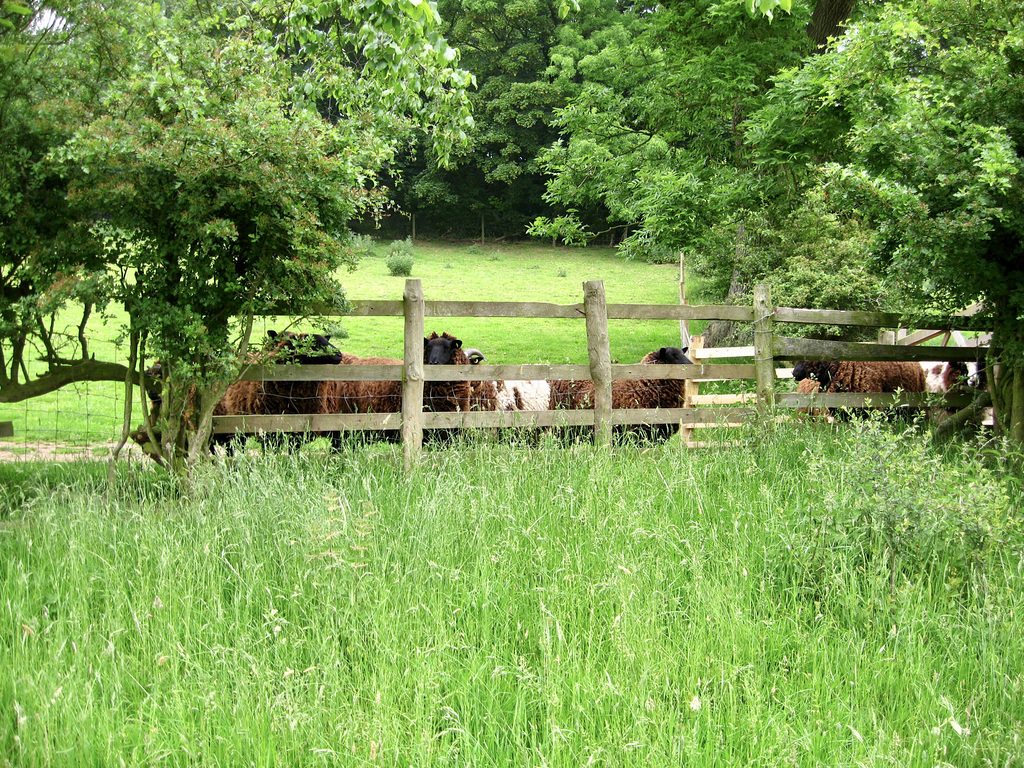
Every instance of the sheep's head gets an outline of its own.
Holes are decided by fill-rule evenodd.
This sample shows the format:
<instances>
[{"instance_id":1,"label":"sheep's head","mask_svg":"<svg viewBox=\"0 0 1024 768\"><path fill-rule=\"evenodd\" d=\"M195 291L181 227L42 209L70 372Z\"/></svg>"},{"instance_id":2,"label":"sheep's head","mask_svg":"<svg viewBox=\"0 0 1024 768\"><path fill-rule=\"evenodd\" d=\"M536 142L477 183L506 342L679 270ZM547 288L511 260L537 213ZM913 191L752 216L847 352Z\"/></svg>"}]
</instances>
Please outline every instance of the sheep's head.
<instances>
[{"instance_id":1,"label":"sheep's head","mask_svg":"<svg viewBox=\"0 0 1024 768\"><path fill-rule=\"evenodd\" d=\"M986 365L984 361L972 362L967 364L967 370L966 383L968 387L975 389L987 389L987 380Z\"/></svg>"},{"instance_id":2,"label":"sheep's head","mask_svg":"<svg viewBox=\"0 0 1024 768\"><path fill-rule=\"evenodd\" d=\"M272 330L268 330L268 336L275 352L275 359L280 362L296 362L302 365L333 365L342 363L342 353L330 343L330 337L318 334L296 333L288 331L279 334Z\"/></svg>"},{"instance_id":3,"label":"sheep's head","mask_svg":"<svg viewBox=\"0 0 1024 768\"><path fill-rule=\"evenodd\" d=\"M640 361L643 364L692 364L692 362L685 354L688 348L668 347L664 347L649 353Z\"/></svg>"},{"instance_id":4,"label":"sheep's head","mask_svg":"<svg viewBox=\"0 0 1024 768\"><path fill-rule=\"evenodd\" d=\"M468 364L469 360L465 352L461 348L463 342L445 331L441 336L435 332L424 339L424 363L430 365Z\"/></svg>"},{"instance_id":5,"label":"sheep's head","mask_svg":"<svg viewBox=\"0 0 1024 768\"><path fill-rule=\"evenodd\" d=\"M811 378L819 382L822 388L827 387L838 369L839 361L800 361L794 366L793 373L793 379L799 382L806 378Z\"/></svg>"},{"instance_id":6,"label":"sheep's head","mask_svg":"<svg viewBox=\"0 0 1024 768\"><path fill-rule=\"evenodd\" d=\"M688 348L668 347L663 347L655 353L654 362L661 364L692 364L692 362L685 354Z\"/></svg>"}]
</instances>

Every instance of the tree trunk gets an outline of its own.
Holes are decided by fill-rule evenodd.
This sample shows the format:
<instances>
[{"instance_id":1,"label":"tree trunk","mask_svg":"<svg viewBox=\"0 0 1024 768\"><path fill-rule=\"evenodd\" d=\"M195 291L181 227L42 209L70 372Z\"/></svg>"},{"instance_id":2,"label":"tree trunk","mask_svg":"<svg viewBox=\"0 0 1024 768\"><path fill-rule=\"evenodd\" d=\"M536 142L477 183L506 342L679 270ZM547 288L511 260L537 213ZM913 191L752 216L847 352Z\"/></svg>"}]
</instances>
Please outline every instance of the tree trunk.
<instances>
[{"instance_id":1,"label":"tree trunk","mask_svg":"<svg viewBox=\"0 0 1024 768\"><path fill-rule=\"evenodd\" d=\"M819 0L816 4L807 28L807 35L817 44L819 52L826 49L830 38L839 38L845 31L845 25L856 6L856 0Z\"/></svg>"},{"instance_id":2,"label":"tree trunk","mask_svg":"<svg viewBox=\"0 0 1024 768\"><path fill-rule=\"evenodd\" d=\"M710 322L704 332L704 344L705 348L728 346L735 342L742 344L750 343L748 338L736 339L737 327L733 321L715 320ZM739 304L750 291L750 287L740 280L738 269L734 268L725 304ZM737 226L734 263L739 264L746 258L747 244L747 236L744 223L740 222Z\"/></svg>"}]
</instances>

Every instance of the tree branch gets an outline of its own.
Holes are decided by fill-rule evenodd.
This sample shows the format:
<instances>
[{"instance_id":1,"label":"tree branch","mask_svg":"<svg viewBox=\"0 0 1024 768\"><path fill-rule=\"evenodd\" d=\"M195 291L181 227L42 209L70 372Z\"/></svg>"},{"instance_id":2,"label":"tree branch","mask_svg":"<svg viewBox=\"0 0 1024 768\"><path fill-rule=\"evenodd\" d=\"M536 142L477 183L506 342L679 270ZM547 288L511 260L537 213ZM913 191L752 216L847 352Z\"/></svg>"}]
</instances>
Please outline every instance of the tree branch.
<instances>
[{"instance_id":1,"label":"tree branch","mask_svg":"<svg viewBox=\"0 0 1024 768\"><path fill-rule=\"evenodd\" d=\"M35 379L22 384L12 381L0 382L0 403L15 403L55 391L68 384L83 381L107 381L124 382L129 375L135 385L145 384L150 385L156 383L150 377L142 376L121 364L93 360L77 361L71 365L54 365L48 372Z\"/></svg>"}]
</instances>

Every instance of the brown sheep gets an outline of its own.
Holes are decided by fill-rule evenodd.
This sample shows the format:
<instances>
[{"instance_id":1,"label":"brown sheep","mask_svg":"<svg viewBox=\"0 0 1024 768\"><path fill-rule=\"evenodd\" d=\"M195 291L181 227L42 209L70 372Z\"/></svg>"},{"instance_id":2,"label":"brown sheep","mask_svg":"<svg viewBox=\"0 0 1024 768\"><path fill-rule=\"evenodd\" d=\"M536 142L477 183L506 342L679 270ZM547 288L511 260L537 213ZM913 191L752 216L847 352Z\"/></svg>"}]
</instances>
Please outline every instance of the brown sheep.
<instances>
[{"instance_id":1,"label":"brown sheep","mask_svg":"<svg viewBox=\"0 0 1024 768\"><path fill-rule=\"evenodd\" d=\"M616 380L612 382L612 409L651 408L679 408L684 406L684 379L655 379L651 380ZM573 381L557 380L551 382L550 409L592 409L594 400L594 383L590 380ZM646 355L639 363L644 364L693 364L685 355L686 350L675 347L664 347ZM678 424L662 424L658 425L638 425L616 430L628 432L651 438L667 438L678 430Z\"/></svg>"},{"instance_id":2,"label":"brown sheep","mask_svg":"<svg viewBox=\"0 0 1024 768\"><path fill-rule=\"evenodd\" d=\"M825 392L889 393L898 391L909 392L925 392L925 374L917 362L831 361L816 362L810 361L801 361L794 367L793 378L798 381L810 377L818 381Z\"/></svg>"},{"instance_id":3,"label":"brown sheep","mask_svg":"<svg viewBox=\"0 0 1024 768\"><path fill-rule=\"evenodd\" d=\"M799 382L806 378L813 378L818 382L822 391L830 393L893 393L899 391L910 393L925 392L925 373L917 362L883 361L801 361L794 367L793 378Z\"/></svg>"},{"instance_id":4,"label":"brown sheep","mask_svg":"<svg viewBox=\"0 0 1024 768\"><path fill-rule=\"evenodd\" d=\"M336 382L316 380L306 381L270 380L262 383L263 392L260 412L266 414L320 414L329 412L326 408L326 401L335 388ZM274 344L269 356L276 364L293 363L304 365L336 365L342 363L342 353L329 343L329 337L318 334L300 334L286 331L280 335L271 329L267 334Z\"/></svg>"},{"instance_id":5,"label":"brown sheep","mask_svg":"<svg viewBox=\"0 0 1024 768\"><path fill-rule=\"evenodd\" d=\"M329 412L346 414L365 413L401 413L402 390L400 381L338 381L333 392ZM402 360L383 357L362 357L349 353L342 353L342 365L403 365Z\"/></svg>"},{"instance_id":6,"label":"brown sheep","mask_svg":"<svg viewBox=\"0 0 1024 768\"><path fill-rule=\"evenodd\" d=\"M402 385L400 381L348 381L336 383L336 388L328 399L330 412L346 414L361 413L400 413L402 409ZM424 404L427 410L438 412L469 410L470 396L470 382L426 382L424 386ZM469 360L462 348L462 342L446 332L441 335L434 333L424 339L424 364L469 364ZM403 360L381 357L361 357L348 353L342 353L340 362L344 365L403 365ZM382 434L374 432L368 435L375 439L396 440L399 434L396 430Z\"/></svg>"},{"instance_id":7,"label":"brown sheep","mask_svg":"<svg viewBox=\"0 0 1024 768\"><path fill-rule=\"evenodd\" d=\"M401 413L402 399L402 387L400 381L354 381L338 383L344 385L337 391L337 413ZM455 382L426 382L424 386L424 403L427 410L438 412L469 410L471 386L469 381ZM436 332L424 339L424 361L426 365L445 364L470 364L459 339L446 332L439 336ZM351 365L403 365L403 360L375 357L365 358L343 352L341 363Z\"/></svg>"}]
</instances>

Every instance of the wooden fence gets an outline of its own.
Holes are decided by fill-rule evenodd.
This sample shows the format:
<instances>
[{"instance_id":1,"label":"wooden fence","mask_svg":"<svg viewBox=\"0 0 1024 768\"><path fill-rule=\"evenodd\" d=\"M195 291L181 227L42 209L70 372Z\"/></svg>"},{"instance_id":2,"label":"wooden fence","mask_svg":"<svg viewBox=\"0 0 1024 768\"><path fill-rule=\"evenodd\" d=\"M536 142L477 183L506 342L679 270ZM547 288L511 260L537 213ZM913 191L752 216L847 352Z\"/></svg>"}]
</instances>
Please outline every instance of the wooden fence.
<instances>
[{"instance_id":1,"label":"wooden fence","mask_svg":"<svg viewBox=\"0 0 1024 768\"><path fill-rule=\"evenodd\" d=\"M900 329L904 319L897 313L820 310L774 307L767 286L755 286L752 306L607 304L602 280L583 283L583 303L568 305L534 302L426 301L419 279L409 279L402 300L354 301L353 316L404 316L404 365L267 366L248 370L246 380L282 380L401 381L402 413L320 414L215 417L214 430L219 433L274 431L319 433L349 430L400 430L408 462L421 450L424 429L577 426L593 426L597 443L609 443L614 426L636 424L680 424L687 428L705 425L733 425L777 415L777 409L805 407L887 407L893 405L924 405L925 394L874 395L778 393L778 363L785 361L843 359L847 360L972 361L984 352L972 347L916 347L906 343L864 344L782 337L774 329L779 322ZM426 318L487 317L580 319L586 324L589 365L538 364L441 366L424 365L423 342ZM609 320L728 320L752 325L753 346L749 349L752 362L698 362L692 365L612 364L609 343ZM526 380L594 380L596 405L593 410L498 412L424 412L422 406L425 381ZM612 410L611 384L612 380L682 379L688 382L685 408ZM753 402L724 408L713 400L698 404L695 382L753 380L755 387ZM931 323L934 334L955 332L963 316Z\"/></svg>"}]
</instances>

